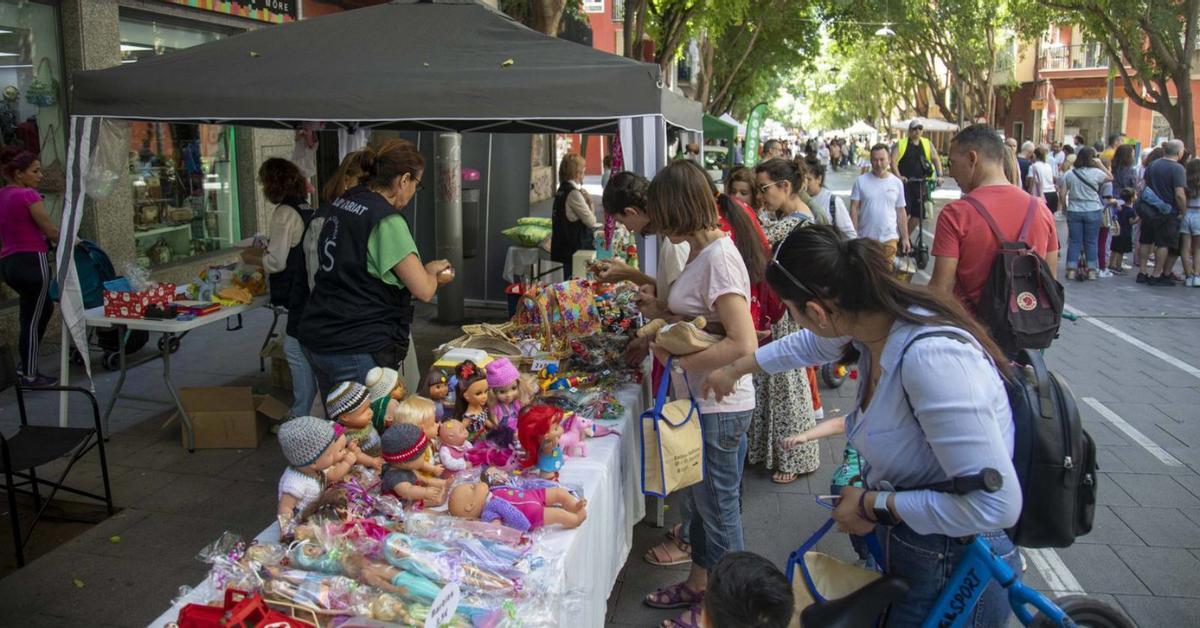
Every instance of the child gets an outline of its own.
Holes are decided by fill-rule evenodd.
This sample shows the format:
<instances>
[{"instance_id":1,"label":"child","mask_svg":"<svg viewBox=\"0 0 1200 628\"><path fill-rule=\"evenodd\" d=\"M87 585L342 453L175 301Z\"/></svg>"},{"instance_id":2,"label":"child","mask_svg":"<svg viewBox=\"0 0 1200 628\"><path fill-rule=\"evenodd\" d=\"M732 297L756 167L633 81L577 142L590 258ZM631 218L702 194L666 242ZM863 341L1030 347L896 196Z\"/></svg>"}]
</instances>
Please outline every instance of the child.
<instances>
[{"instance_id":1,"label":"child","mask_svg":"<svg viewBox=\"0 0 1200 628\"><path fill-rule=\"evenodd\" d=\"M700 623L703 628L786 628L793 618L795 602L791 584L783 573L767 559L749 552L732 552L725 555L711 571L703 600Z\"/></svg>"},{"instance_id":2,"label":"child","mask_svg":"<svg viewBox=\"0 0 1200 628\"><path fill-rule=\"evenodd\" d=\"M840 495L843 488L851 485L863 488L863 483L859 478L861 471L860 457L856 449L847 441L843 454L843 462L834 472L831 482L830 493L834 495ZM836 417L820 422L814 427L784 439L782 445L785 450L789 450L801 444L845 433L845 417ZM868 568L875 568L875 563L862 538L855 535L850 535L851 543L861 562Z\"/></svg>"},{"instance_id":3,"label":"child","mask_svg":"<svg viewBox=\"0 0 1200 628\"><path fill-rule=\"evenodd\" d=\"M1115 221L1119 231L1111 240L1111 252L1108 270L1119 275L1125 274L1124 265L1124 255L1133 250L1133 226L1140 221L1133 207L1137 194L1136 190L1132 188L1126 188L1120 191L1119 203L1115 210Z\"/></svg>"},{"instance_id":4,"label":"child","mask_svg":"<svg viewBox=\"0 0 1200 628\"><path fill-rule=\"evenodd\" d=\"M1114 231L1112 226L1115 209L1119 201L1114 196L1114 189L1112 181L1101 184L1100 188L1101 206L1101 226L1099 230L1097 243L1098 263L1100 270L1097 276L1101 278L1107 278L1113 276L1108 267L1109 263L1107 254L1110 248L1109 237ZM1086 272L1081 268L1080 272Z\"/></svg>"}]
</instances>

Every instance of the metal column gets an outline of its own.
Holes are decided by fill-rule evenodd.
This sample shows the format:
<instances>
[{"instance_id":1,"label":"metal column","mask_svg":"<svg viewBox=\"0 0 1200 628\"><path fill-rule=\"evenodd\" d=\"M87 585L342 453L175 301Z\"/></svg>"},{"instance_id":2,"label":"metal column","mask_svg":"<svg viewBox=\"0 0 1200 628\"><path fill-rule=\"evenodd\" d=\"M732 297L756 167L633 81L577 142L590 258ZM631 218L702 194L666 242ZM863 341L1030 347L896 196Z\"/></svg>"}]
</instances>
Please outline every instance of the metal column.
<instances>
[{"instance_id":1,"label":"metal column","mask_svg":"<svg viewBox=\"0 0 1200 628\"><path fill-rule=\"evenodd\" d=\"M442 133L437 136L435 151L436 179L435 203L436 225L436 255L438 259L447 259L459 277L454 281L440 288L438 292L438 322L454 324L464 321L464 302L465 270L463 266L461 172L461 135L457 133Z\"/></svg>"}]
</instances>

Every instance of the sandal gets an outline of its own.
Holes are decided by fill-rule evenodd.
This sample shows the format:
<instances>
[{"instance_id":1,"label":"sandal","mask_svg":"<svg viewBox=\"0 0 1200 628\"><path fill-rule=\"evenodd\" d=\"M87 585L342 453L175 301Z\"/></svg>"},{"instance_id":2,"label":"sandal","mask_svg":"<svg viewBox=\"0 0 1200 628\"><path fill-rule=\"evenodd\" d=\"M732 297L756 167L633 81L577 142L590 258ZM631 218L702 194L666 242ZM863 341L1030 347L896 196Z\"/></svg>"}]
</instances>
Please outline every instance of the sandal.
<instances>
[{"instance_id":1,"label":"sandal","mask_svg":"<svg viewBox=\"0 0 1200 628\"><path fill-rule=\"evenodd\" d=\"M682 535L683 523L678 523L669 528L665 535L667 539L674 541L682 541Z\"/></svg>"},{"instance_id":2,"label":"sandal","mask_svg":"<svg viewBox=\"0 0 1200 628\"><path fill-rule=\"evenodd\" d=\"M645 561L656 566L671 566L691 563L691 545L675 538L650 548L644 557Z\"/></svg>"},{"instance_id":3,"label":"sandal","mask_svg":"<svg viewBox=\"0 0 1200 628\"><path fill-rule=\"evenodd\" d=\"M772 482L779 484L789 484L794 482L799 478L799 474L780 472L776 472L772 477Z\"/></svg>"},{"instance_id":4,"label":"sandal","mask_svg":"<svg viewBox=\"0 0 1200 628\"><path fill-rule=\"evenodd\" d=\"M698 606L703 599L704 591L697 592L690 589L684 581L676 584L661 588L646 596L643 601L647 606L660 609L667 609L688 608L694 606Z\"/></svg>"},{"instance_id":5,"label":"sandal","mask_svg":"<svg viewBox=\"0 0 1200 628\"><path fill-rule=\"evenodd\" d=\"M695 604L689 608L676 618L665 620L660 624L662 628L700 628L701 609L700 604Z\"/></svg>"}]
</instances>

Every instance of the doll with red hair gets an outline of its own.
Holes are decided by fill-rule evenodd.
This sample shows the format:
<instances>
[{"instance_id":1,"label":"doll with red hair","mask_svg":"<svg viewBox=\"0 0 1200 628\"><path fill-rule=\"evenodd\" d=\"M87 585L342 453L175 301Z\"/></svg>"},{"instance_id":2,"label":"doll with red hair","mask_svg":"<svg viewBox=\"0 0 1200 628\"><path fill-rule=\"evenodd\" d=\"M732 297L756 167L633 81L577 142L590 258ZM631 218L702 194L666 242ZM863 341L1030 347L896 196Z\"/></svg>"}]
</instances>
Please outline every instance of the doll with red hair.
<instances>
[{"instance_id":1,"label":"doll with red hair","mask_svg":"<svg viewBox=\"0 0 1200 628\"><path fill-rule=\"evenodd\" d=\"M559 443L564 431L561 424L564 417L562 409L549 405L539 404L523 408L518 417L518 439L525 453L525 457L521 461L521 466L526 469L536 467L541 477L550 480L556 480L564 462L564 455Z\"/></svg>"}]
</instances>

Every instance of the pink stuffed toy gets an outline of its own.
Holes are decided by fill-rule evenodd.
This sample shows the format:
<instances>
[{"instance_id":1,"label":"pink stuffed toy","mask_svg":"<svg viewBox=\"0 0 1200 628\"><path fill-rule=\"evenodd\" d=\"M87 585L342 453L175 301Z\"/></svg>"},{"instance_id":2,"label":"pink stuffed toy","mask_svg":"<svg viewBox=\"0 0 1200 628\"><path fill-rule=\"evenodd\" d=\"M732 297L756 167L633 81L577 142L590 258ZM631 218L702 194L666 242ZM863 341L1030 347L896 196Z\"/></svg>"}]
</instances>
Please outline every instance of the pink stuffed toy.
<instances>
[{"instance_id":1,"label":"pink stuffed toy","mask_svg":"<svg viewBox=\"0 0 1200 628\"><path fill-rule=\"evenodd\" d=\"M587 457L587 450L584 440L595 435L592 421L571 413L564 420L562 425L564 432L559 444L565 454L572 457Z\"/></svg>"}]
</instances>

